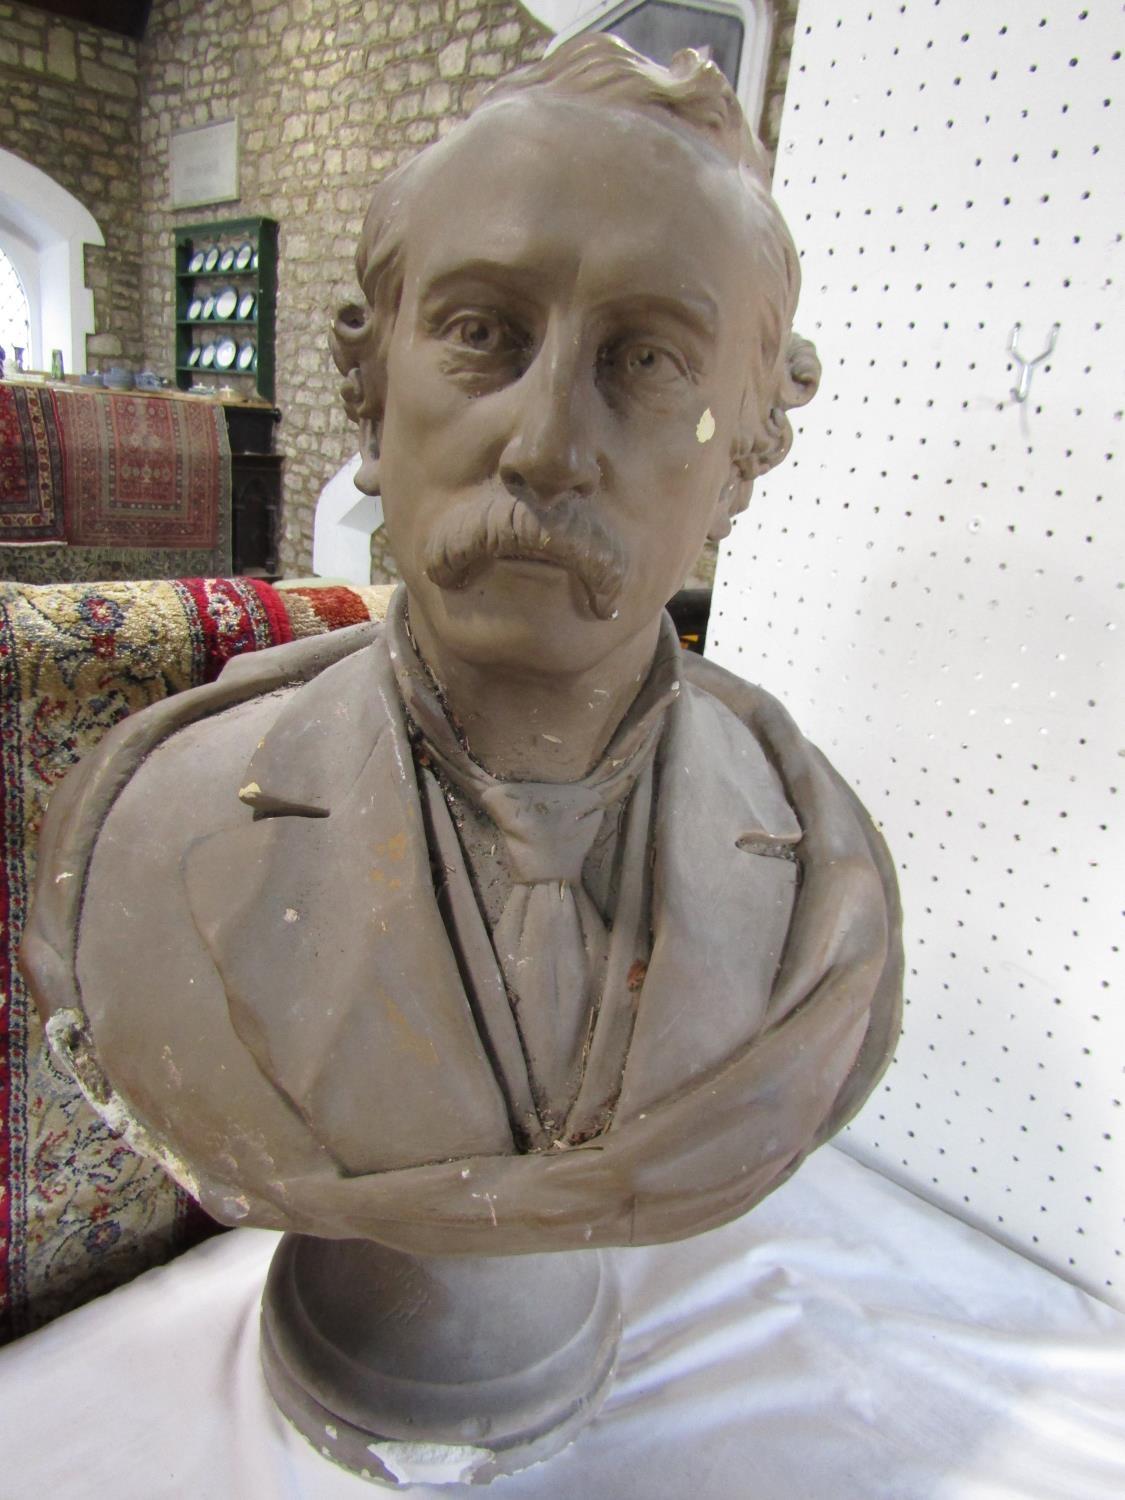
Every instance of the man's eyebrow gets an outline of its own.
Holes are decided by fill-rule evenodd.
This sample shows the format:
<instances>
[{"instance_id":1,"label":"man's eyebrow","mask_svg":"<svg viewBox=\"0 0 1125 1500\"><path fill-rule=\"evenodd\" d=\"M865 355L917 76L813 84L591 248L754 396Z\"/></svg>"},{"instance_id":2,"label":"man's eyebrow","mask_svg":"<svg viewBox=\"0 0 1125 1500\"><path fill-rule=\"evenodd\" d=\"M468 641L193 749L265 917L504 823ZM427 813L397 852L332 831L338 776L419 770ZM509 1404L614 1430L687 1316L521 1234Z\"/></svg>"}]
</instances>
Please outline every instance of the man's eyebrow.
<instances>
[{"instance_id":1,"label":"man's eyebrow","mask_svg":"<svg viewBox=\"0 0 1125 1500\"><path fill-rule=\"evenodd\" d=\"M622 298L608 297L598 308L603 312L609 311L618 316L639 318L655 313L685 324L701 335L710 339L716 338L720 324L719 306L713 298L701 289L673 294L639 291Z\"/></svg>"},{"instance_id":2,"label":"man's eyebrow","mask_svg":"<svg viewBox=\"0 0 1125 1500\"><path fill-rule=\"evenodd\" d=\"M470 283L487 284L499 291L514 290L528 294L541 284L541 275L533 268L481 258L459 262L444 268L440 267L419 288L419 301L425 301Z\"/></svg>"}]
</instances>

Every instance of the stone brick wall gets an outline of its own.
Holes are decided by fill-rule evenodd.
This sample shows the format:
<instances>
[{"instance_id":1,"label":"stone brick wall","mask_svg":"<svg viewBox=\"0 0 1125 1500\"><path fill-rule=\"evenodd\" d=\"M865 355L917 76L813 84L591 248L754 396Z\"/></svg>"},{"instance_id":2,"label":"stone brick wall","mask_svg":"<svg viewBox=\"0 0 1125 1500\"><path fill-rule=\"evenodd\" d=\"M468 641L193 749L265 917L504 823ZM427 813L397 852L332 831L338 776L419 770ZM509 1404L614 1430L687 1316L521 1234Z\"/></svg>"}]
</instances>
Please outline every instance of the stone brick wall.
<instances>
[{"instance_id":1,"label":"stone brick wall","mask_svg":"<svg viewBox=\"0 0 1125 1500\"><path fill-rule=\"evenodd\" d=\"M155 0L141 54L141 195L143 207L143 313L146 363L170 375L173 345L171 238L175 225L214 218L264 214L280 222L276 398L283 417L277 445L286 456L283 569L290 577L310 571L313 509L322 485L356 449L356 437L337 398L339 379L327 350L327 329L337 304L355 296L353 260L356 241L372 188L382 175L452 126L487 82L541 53L548 36L513 0L206 0ZM173 212L168 205L168 139L171 131L232 118L240 121L240 202ZM375 577L393 577L394 563L375 542Z\"/></svg>"},{"instance_id":2,"label":"stone brick wall","mask_svg":"<svg viewBox=\"0 0 1125 1500\"><path fill-rule=\"evenodd\" d=\"M140 304L138 78L137 42L3 0L0 4L0 146L48 173L88 209L100 226L107 244L86 251L86 282L94 296L95 331L86 344L90 369L125 361L137 365L142 357Z\"/></svg>"}]
</instances>

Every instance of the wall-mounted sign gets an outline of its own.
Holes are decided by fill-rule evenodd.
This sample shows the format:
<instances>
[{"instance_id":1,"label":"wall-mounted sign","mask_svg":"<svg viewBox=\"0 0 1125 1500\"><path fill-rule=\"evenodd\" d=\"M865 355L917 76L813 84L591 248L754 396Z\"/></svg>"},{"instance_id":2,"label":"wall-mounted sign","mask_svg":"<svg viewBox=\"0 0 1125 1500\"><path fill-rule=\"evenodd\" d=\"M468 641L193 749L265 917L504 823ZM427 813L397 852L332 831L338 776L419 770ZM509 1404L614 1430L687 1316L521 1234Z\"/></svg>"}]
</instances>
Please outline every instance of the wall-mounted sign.
<instances>
[{"instance_id":1,"label":"wall-mounted sign","mask_svg":"<svg viewBox=\"0 0 1125 1500\"><path fill-rule=\"evenodd\" d=\"M172 134L170 140L171 207L175 208L232 201L239 197L238 178L238 129L236 119Z\"/></svg>"}]
</instances>

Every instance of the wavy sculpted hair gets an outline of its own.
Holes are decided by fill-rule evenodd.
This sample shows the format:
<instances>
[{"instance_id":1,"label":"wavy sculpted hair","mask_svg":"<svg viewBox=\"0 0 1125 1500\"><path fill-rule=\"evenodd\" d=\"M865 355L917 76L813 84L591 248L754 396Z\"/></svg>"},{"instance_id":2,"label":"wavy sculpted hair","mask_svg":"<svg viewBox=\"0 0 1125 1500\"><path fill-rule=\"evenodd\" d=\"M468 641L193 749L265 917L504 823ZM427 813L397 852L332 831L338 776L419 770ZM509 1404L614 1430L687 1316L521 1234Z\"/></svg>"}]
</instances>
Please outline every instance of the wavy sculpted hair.
<instances>
[{"instance_id":1,"label":"wavy sculpted hair","mask_svg":"<svg viewBox=\"0 0 1125 1500\"><path fill-rule=\"evenodd\" d=\"M740 478L746 482L743 506L753 480L785 458L793 438L787 412L810 401L819 383L820 367L813 345L791 331L801 281L794 244L771 194L767 165L734 93L719 68L691 48L678 52L667 69L649 60L613 36L598 33L581 36L494 84L477 107L480 111L519 94L535 93L600 103L607 108L630 110L695 131L737 169L746 193L754 232L748 275L763 279L767 292L759 340L748 350L744 433L733 459ZM365 301L340 307L329 340L336 365L344 379L340 392L350 419L378 425L385 401L387 350L402 291L406 208L419 179L425 151L388 175L375 189L358 244L355 270ZM362 470L355 480L363 489Z\"/></svg>"}]
</instances>

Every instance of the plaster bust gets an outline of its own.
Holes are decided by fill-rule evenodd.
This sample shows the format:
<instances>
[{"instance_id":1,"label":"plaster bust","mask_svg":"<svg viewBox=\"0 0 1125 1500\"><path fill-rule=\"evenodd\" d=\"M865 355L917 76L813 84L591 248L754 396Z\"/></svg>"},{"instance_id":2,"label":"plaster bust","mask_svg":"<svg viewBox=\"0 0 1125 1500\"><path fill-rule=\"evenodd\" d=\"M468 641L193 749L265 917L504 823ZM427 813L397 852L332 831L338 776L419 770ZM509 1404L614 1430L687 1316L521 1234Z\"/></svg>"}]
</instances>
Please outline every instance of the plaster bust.
<instances>
[{"instance_id":1,"label":"plaster bust","mask_svg":"<svg viewBox=\"0 0 1125 1500\"><path fill-rule=\"evenodd\" d=\"M54 1044L98 1107L226 1221L380 1240L407 1251L499 1253L659 1241L700 1231L743 1213L854 1113L881 1074L897 1036L901 963L894 878L880 837L848 788L767 693L681 651L663 610L707 538L724 535L759 475L786 456L791 434L786 412L814 394L819 370L812 347L792 333L799 269L758 149L721 74L693 53L663 70L607 37L583 38L500 84L467 121L377 187L356 254L362 301L340 310L331 337L346 406L361 434L360 488L379 493L403 583L386 622L232 662L218 683L178 696L122 724L62 788L50 810L23 962Z\"/></svg>"}]
</instances>

